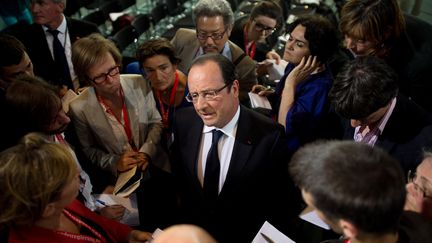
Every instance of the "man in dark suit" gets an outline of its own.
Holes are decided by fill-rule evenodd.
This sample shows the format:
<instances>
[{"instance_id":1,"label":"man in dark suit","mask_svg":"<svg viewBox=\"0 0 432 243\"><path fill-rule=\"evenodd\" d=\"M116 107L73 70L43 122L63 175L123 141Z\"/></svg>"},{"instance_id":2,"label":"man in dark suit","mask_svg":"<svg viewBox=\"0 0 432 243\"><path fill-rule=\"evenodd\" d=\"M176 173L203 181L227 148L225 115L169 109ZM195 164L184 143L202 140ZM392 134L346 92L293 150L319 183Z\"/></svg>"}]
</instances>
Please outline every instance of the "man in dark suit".
<instances>
[{"instance_id":1,"label":"man in dark suit","mask_svg":"<svg viewBox=\"0 0 432 243\"><path fill-rule=\"evenodd\" d=\"M192 64L188 77L189 93L186 98L193 103L195 111L190 107L177 114L174 126L174 141L172 158L173 170L179 186L182 223L190 223L200 225L210 232L220 242L250 242L266 220L273 224L282 231L286 230L286 225L298 212L298 195L295 191L287 172L287 164L288 158L283 127L266 117L246 108L239 103L239 82L236 78L235 67L227 58L219 54L206 54L196 59ZM218 142L212 141L217 134L221 135Z\"/></svg>"},{"instance_id":2,"label":"man in dark suit","mask_svg":"<svg viewBox=\"0 0 432 243\"><path fill-rule=\"evenodd\" d=\"M34 65L34 73L52 84L59 86L66 86L69 88L78 89L79 83L74 72L71 60L71 46L76 40L95 32L99 32L97 26L91 23L66 17L64 16L63 12L66 4L66 0L32 0L30 7L33 17L34 24L31 25L21 26L11 30L11 33L21 40L26 47L29 55ZM67 66L56 59L54 39L56 37L63 48L64 55L67 62ZM51 32L57 30L58 34L54 37Z\"/></svg>"},{"instance_id":3,"label":"man in dark suit","mask_svg":"<svg viewBox=\"0 0 432 243\"><path fill-rule=\"evenodd\" d=\"M397 75L387 64L375 57L359 57L350 62L338 75L329 94L336 111L343 116L344 134L344 139L352 139L385 149L391 155L400 162L404 171L414 170L421 161L423 148L432 146L432 116L412 101L398 94Z\"/></svg>"}]
</instances>

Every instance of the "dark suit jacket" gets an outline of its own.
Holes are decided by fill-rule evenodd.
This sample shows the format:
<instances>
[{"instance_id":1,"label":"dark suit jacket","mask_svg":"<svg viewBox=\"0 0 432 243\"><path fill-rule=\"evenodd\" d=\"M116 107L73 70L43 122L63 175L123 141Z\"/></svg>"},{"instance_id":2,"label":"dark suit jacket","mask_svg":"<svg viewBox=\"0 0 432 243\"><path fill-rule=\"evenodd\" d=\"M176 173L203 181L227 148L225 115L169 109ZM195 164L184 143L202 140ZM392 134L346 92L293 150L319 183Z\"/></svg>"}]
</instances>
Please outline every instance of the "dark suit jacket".
<instances>
[{"instance_id":1,"label":"dark suit jacket","mask_svg":"<svg viewBox=\"0 0 432 243\"><path fill-rule=\"evenodd\" d=\"M375 145L385 150L402 164L401 165L405 172L409 170L415 170L417 166L421 161L423 148L431 148L432 144L432 116L418 105L401 95L399 95L394 109L385 127L383 133L379 136ZM345 128L344 139L353 139L355 128L350 126L350 120L344 122Z\"/></svg>"},{"instance_id":2,"label":"dark suit jacket","mask_svg":"<svg viewBox=\"0 0 432 243\"><path fill-rule=\"evenodd\" d=\"M215 204L209 205L205 202L202 188L197 175L197 164L203 127L203 123L192 107L183 109L181 113L177 113L174 128L175 142L174 140L172 161L174 175L176 176L180 199L180 208L183 218L182 223L191 223L199 225L205 228L220 242L251 242L261 226L267 220L284 232L287 223L298 214L298 201L299 195L289 178L287 168L289 157L286 153L286 144L283 127L264 116L241 106L240 113L234 147L228 173L223 187Z\"/></svg>"},{"instance_id":3,"label":"dark suit jacket","mask_svg":"<svg viewBox=\"0 0 432 243\"><path fill-rule=\"evenodd\" d=\"M14 30L11 34L15 35L25 46L27 48L27 52L34 65L34 73L49 82L49 83L57 85L57 81L62 74L61 71L55 68L55 63L48 46L42 26L38 24L33 24L31 25L23 26ZM72 44L77 40L92 33L100 33L96 25L92 23L67 17L66 18L69 36Z\"/></svg>"}]
</instances>

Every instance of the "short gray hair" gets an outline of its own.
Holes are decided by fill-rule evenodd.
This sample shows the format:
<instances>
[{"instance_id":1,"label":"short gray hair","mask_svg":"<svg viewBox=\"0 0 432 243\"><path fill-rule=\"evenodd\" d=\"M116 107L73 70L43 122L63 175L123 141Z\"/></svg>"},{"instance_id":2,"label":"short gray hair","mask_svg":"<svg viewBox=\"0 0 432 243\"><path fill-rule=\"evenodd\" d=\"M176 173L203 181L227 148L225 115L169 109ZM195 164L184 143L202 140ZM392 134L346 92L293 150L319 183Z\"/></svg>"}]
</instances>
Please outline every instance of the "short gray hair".
<instances>
[{"instance_id":1,"label":"short gray hair","mask_svg":"<svg viewBox=\"0 0 432 243\"><path fill-rule=\"evenodd\" d=\"M222 16L223 18L225 28L226 27L232 27L234 23L234 14L231 7L230 3L225 0L200 0L195 6L193 13L194 21L196 26L197 20L198 18L203 16L210 17Z\"/></svg>"}]
</instances>

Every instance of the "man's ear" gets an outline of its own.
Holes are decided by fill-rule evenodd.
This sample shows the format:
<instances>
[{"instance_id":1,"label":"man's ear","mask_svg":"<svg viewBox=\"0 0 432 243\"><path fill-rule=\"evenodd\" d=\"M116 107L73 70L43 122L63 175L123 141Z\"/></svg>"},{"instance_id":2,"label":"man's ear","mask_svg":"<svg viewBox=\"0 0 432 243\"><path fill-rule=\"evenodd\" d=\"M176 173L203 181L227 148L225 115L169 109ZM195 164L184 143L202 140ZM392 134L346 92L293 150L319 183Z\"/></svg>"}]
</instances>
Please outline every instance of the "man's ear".
<instances>
[{"instance_id":1,"label":"man's ear","mask_svg":"<svg viewBox=\"0 0 432 243\"><path fill-rule=\"evenodd\" d=\"M226 32L228 37L230 37L233 26L230 26L228 27Z\"/></svg>"},{"instance_id":2,"label":"man's ear","mask_svg":"<svg viewBox=\"0 0 432 243\"><path fill-rule=\"evenodd\" d=\"M358 230L356 226L350 222L342 219L340 219L338 223L340 228L342 231L344 236L350 239L355 238L358 236Z\"/></svg>"},{"instance_id":3,"label":"man's ear","mask_svg":"<svg viewBox=\"0 0 432 243\"><path fill-rule=\"evenodd\" d=\"M239 96L239 82L238 80L234 80L232 86L232 90L233 94L237 97Z\"/></svg>"},{"instance_id":4,"label":"man's ear","mask_svg":"<svg viewBox=\"0 0 432 243\"><path fill-rule=\"evenodd\" d=\"M66 7L65 3L63 2L59 2L58 4L57 2L60 12L63 13Z\"/></svg>"}]
</instances>

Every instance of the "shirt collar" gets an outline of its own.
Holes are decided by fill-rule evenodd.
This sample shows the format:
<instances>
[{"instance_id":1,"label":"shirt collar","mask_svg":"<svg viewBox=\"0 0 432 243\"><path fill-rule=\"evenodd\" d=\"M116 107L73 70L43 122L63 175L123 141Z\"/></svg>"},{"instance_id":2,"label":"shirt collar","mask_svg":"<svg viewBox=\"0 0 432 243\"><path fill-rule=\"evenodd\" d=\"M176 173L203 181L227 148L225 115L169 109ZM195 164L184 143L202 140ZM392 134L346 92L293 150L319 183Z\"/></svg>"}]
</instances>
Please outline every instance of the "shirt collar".
<instances>
[{"instance_id":1,"label":"shirt collar","mask_svg":"<svg viewBox=\"0 0 432 243\"><path fill-rule=\"evenodd\" d=\"M226 57L230 60L232 61L232 57L231 52L229 45L229 41L226 41L224 45L224 47L221 53L222 55ZM202 49L201 45L197 53L196 57L200 56L204 54L203 47Z\"/></svg>"},{"instance_id":2,"label":"shirt collar","mask_svg":"<svg viewBox=\"0 0 432 243\"><path fill-rule=\"evenodd\" d=\"M234 138L235 137L235 133L238 122L240 111L240 106L238 106L238 108L235 114L229 123L228 123L222 128L217 128L213 126L208 126L204 125L203 132L204 133L208 133L215 129L220 130L226 135Z\"/></svg>"},{"instance_id":3,"label":"shirt collar","mask_svg":"<svg viewBox=\"0 0 432 243\"><path fill-rule=\"evenodd\" d=\"M384 116L381 120L379 124L378 128L380 132L380 134L382 133L393 111L395 107L397 98L395 97L394 97L391 102L391 104L389 108Z\"/></svg>"}]
</instances>

